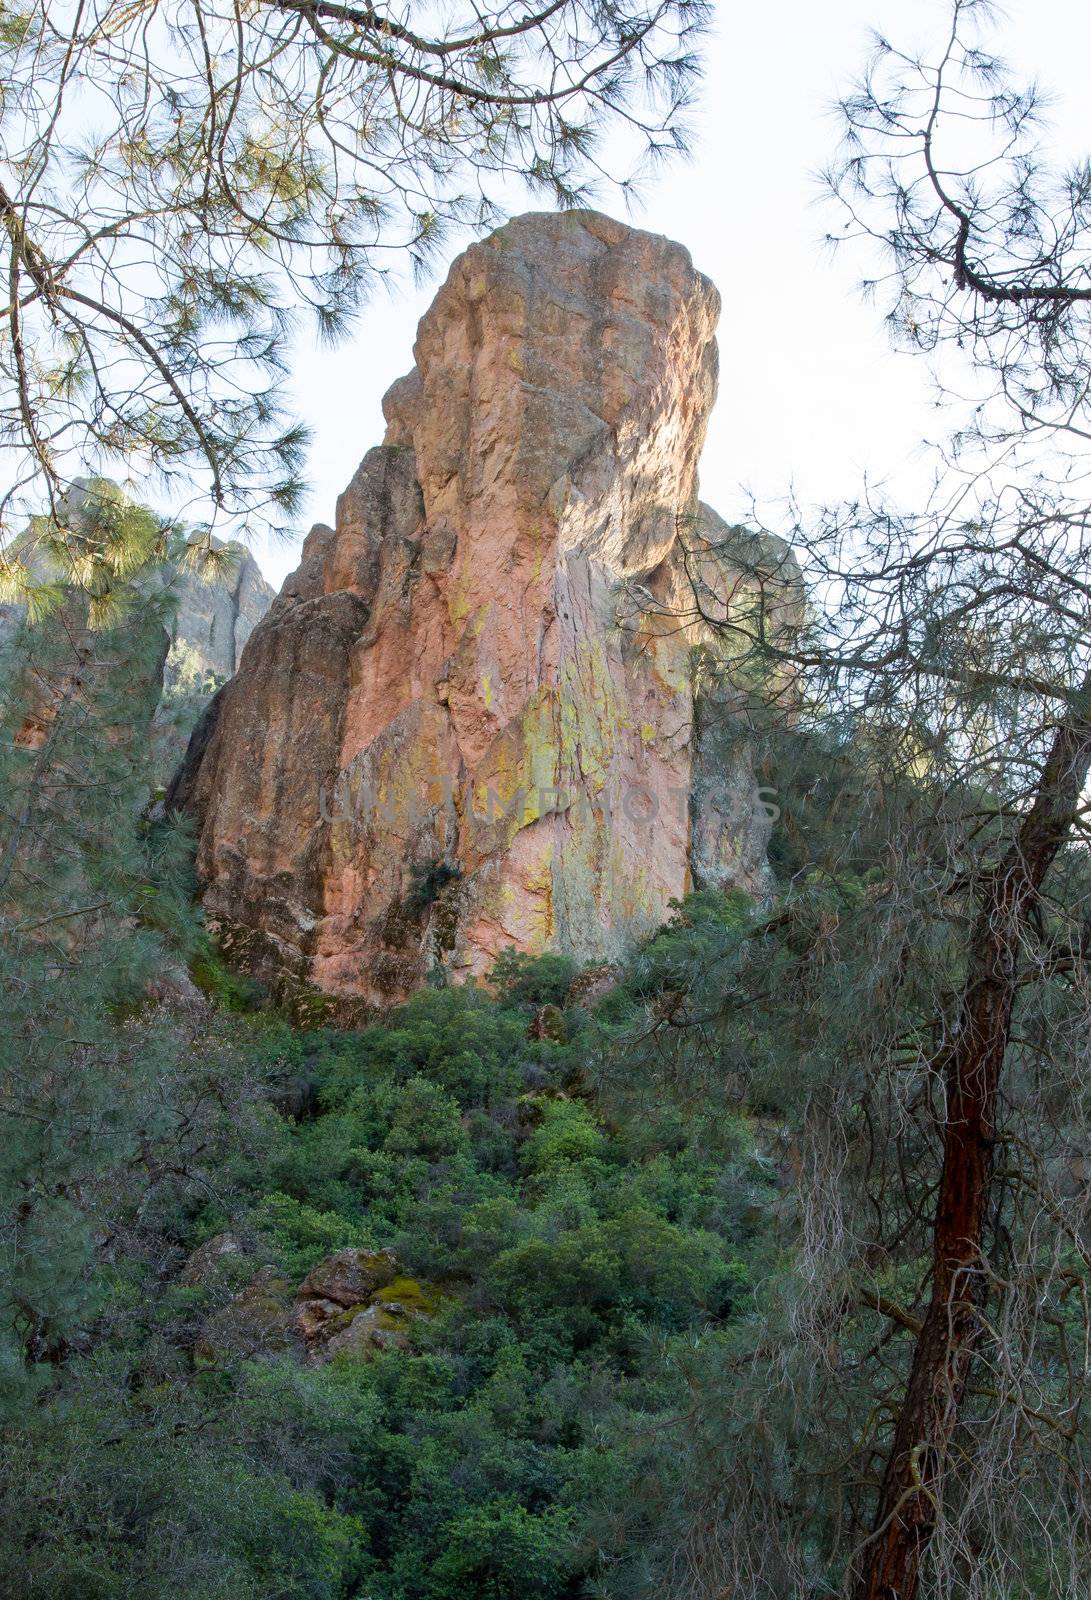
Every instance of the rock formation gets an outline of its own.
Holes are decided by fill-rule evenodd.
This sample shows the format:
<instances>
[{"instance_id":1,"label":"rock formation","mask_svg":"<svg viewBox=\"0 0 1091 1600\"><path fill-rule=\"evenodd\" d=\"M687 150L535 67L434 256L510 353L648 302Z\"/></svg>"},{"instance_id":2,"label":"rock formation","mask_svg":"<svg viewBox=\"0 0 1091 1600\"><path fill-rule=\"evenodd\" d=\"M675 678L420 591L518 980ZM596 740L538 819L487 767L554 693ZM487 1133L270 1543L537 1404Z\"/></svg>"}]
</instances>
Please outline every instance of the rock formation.
<instances>
[{"instance_id":1,"label":"rock formation","mask_svg":"<svg viewBox=\"0 0 1091 1600\"><path fill-rule=\"evenodd\" d=\"M211 705L167 800L197 817L203 902L237 958L281 984L292 978L379 1004L407 993L437 961L457 975L484 973L504 946L604 959L663 918L669 902L697 883L763 889L767 825L744 747L725 757L706 734L717 718L695 715L695 655L716 649L694 591L723 611L748 584L729 559L734 533L697 500L697 465L716 388L718 295L679 245L589 212L523 216L461 255L418 329L415 369L385 396L386 443L369 452L338 504L335 525L311 531L298 568L248 642L238 673ZM790 555L767 547L775 581L792 588ZM730 712L731 691L721 686L707 704Z\"/></svg>"},{"instance_id":2,"label":"rock formation","mask_svg":"<svg viewBox=\"0 0 1091 1600\"><path fill-rule=\"evenodd\" d=\"M179 1284L221 1299L194 1344L194 1356L200 1365L216 1364L229 1354L290 1356L317 1366L342 1355L367 1360L385 1349L408 1349L415 1330L436 1314L443 1300L443 1288L405 1275L391 1250L342 1249L318 1263L295 1290L273 1265L263 1265L255 1274L253 1248L260 1240L227 1232L212 1237L190 1255L179 1275ZM247 1278L226 1300L222 1298L229 1284Z\"/></svg>"},{"instance_id":3,"label":"rock formation","mask_svg":"<svg viewBox=\"0 0 1091 1600\"><path fill-rule=\"evenodd\" d=\"M239 665L246 642L274 599L274 591L265 580L252 555L241 544L213 541L229 558L223 571L211 574L183 571L173 574L174 605L169 648L162 677L162 692L150 732L150 773L161 791L183 758L192 731L213 694L233 675Z\"/></svg>"},{"instance_id":4,"label":"rock formation","mask_svg":"<svg viewBox=\"0 0 1091 1600\"><path fill-rule=\"evenodd\" d=\"M182 573L175 581L177 605L171 630L171 649L167 664L167 687L195 669L222 684L237 671L246 642L274 599L276 593L266 581L252 555L243 545L233 542L224 547L213 541L220 548L225 548L230 558L226 571L208 579L196 573Z\"/></svg>"},{"instance_id":5,"label":"rock formation","mask_svg":"<svg viewBox=\"0 0 1091 1600\"><path fill-rule=\"evenodd\" d=\"M253 556L242 544L211 542L230 557L222 571L210 576L164 568L150 580L155 586L173 582L175 601L165 679L168 688L193 677L215 680L217 687L235 673L248 638L274 599L275 592L265 580ZM56 578L58 567L29 530L13 541L7 554L18 558L38 580ZM125 499L120 490L106 480L79 479L65 496L68 513L76 518L89 495L99 493L110 499ZM0 604L0 652L15 645L27 611L21 603Z\"/></svg>"},{"instance_id":6,"label":"rock formation","mask_svg":"<svg viewBox=\"0 0 1091 1600\"><path fill-rule=\"evenodd\" d=\"M132 617L114 633L101 632L86 640L86 651L96 659L100 674L115 656L112 673L120 688L128 689L138 720L131 730L147 741L146 771L152 782L169 779L184 752L194 725L214 691L236 672L245 643L275 597L252 556L241 544L212 542L229 557L217 572L204 575L166 563L140 577L144 593L171 586L174 601L165 613L168 633L150 612ZM43 674L42 656L50 629L28 629L24 603L0 603L0 698L43 702L42 713L46 718L56 672ZM65 583L64 568L31 528L11 544L7 554L18 559L36 581ZM78 479L66 496L66 511L76 526L90 499L133 505L116 486L102 479ZM86 599L75 587L67 589L62 609L66 634L83 637L86 620ZM155 648L146 653L142 640L152 635Z\"/></svg>"}]
</instances>

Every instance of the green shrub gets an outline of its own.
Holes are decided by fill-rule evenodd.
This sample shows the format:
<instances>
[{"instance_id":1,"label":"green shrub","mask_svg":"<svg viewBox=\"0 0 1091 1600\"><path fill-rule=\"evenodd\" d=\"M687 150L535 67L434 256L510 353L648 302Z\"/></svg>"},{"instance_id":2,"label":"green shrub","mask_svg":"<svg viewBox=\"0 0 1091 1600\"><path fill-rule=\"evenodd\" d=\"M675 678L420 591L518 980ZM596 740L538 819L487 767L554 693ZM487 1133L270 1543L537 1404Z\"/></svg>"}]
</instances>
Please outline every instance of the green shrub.
<instances>
[{"instance_id":1,"label":"green shrub","mask_svg":"<svg viewBox=\"0 0 1091 1600\"><path fill-rule=\"evenodd\" d=\"M333 1211L319 1211L283 1193L272 1193L263 1197L249 1214L248 1223L256 1232L266 1237L276 1256L276 1262L293 1281L301 1280L318 1262L339 1249L361 1244L361 1231L358 1225Z\"/></svg>"},{"instance_id":2,"label":"green shrub","mask_svg":"<svg viewBox=\"0 0 1091 1600\"><path fill-rule=\"evenodd\" d=\"M604 1483L627 1484L625 1422L674 1403L663 1350L747 1309L747 1219L768 1183L746 1118L605 1099L594 1090L599 1062L614 1058L657 983L710 956L731 960L740 939L729 902L712 896L649 942L619 994L592 1017L571 1007L551 1039L531 1038L542 1007L564 1003L575 968L560 958L505 957L497 966L495 995L475 986L424 989L388 1019L355 1033L291 1029L269 1012L232 1018L228 1054L163 1040L143 1058L149 1081L177 1099L151 1104L143 1124L168 1151L193 1118L192 1147L204 1163L193 1180L103 1189L98 1203L130 1246L99 1270L85 1234L68 1270L95 1283L72 1327L88 1355L48 1368L46 1396L8 1446L0 1584L33 1600L117 1600L134 1593L156 1600L283 1600L572 1600L591 1575L578 1533ZM346 1246L394 1249L403 1280L418 1284L430 1314L414 1325L411 1347L310 1367L286 1351L249 1359L224 1348L212 1364L194 1357L211 1318L267 1264L292 1288L324 1257ZM176 1276L192 1248L225 1228L241 1233L251 1249L193 1286Z\"/></svg>"},{"instance_id":3,"label":"green shrub","mask_svg":"<svg viewBox=\"0 0 1091 1600\"><path fill-rule=\"evenodd\" d=\"M491 980L504 1004L523 1006L564 1005L578 970L577 963L565 955L554 953L532 956L508 946L497 958L492 969Z\"/></svg>"},{"instance_id":4,"label":"green shrub","mask_svg":"<svg viewBox=\"0 0 1091 1600\"><path fill-rule=\"evenodd\" d=\"M608 1146L590 1111L581 1103L568 1100L546 1102L542 1105L539 1124L524 1144L521 1151L521 1166L528 1173L545 1173L559 1166L581 1162L600 1156Z\"/></svg>"}]
</instances>

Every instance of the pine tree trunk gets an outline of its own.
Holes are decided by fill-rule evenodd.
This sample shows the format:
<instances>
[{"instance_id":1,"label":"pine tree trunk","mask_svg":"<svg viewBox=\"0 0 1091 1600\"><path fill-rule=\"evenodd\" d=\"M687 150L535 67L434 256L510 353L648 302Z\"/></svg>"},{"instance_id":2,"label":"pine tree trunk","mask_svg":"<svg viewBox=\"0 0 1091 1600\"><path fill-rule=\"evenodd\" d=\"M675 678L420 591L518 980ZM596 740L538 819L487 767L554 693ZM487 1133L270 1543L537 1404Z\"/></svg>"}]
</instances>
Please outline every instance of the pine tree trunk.
<instances>
[{"instance_id":1,"label":"pine tree trunk","mask_svg":"<svg viewBox=\"0 0 1091 1600\"><path fill-rule=\"evenodd\" d=\"M965 1394L979 1326L978 1311L984 1288L982 1256L991 1185L997 1099L1019 976L1021 946L1046 873L1070 834L1091 763L1091 726L1086 707L1091 677L1080 691L1085 705L1058 726L1032 804L1009 851L987 885L973 932L957 1033L946 1064L946 1114L942 1171L933 1228L932 1298L916 1344L855 1600L914 1600L944 1485L945 1458Z\"/></svg>"}]
</instances>

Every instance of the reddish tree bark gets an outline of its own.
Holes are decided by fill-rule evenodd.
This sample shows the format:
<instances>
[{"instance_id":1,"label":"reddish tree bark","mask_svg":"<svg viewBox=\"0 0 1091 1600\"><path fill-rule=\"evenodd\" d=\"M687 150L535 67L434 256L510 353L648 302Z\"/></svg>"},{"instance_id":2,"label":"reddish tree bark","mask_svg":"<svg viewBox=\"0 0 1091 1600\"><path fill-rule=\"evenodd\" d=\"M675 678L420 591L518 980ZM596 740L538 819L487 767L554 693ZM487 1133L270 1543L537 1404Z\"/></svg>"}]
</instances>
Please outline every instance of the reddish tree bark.
<instances>
[{"instance_id":1,"label":"reddish tree bark","mask_svg":"<svg viewBox=\"0 0 1091 1600\"><path fill-rule=\"evenodd\" d=\"M1058 726L1030 808L1008 852L987 885L974 926L956 1036L946 1063L946 1111L942 1170L934 1222L931 1300L916 1343L855 1600L914 1600L943 1489L946 1453L963 1404L979 1326L978 1310L983 1292L982 1254L991 1186L997 1100L1020 973L1022 943L1046 873L1071 833L1091 764L1091 722L1086 709L1091 677L1081 688L1082 707Z\"/></svg>"}]
</instances>

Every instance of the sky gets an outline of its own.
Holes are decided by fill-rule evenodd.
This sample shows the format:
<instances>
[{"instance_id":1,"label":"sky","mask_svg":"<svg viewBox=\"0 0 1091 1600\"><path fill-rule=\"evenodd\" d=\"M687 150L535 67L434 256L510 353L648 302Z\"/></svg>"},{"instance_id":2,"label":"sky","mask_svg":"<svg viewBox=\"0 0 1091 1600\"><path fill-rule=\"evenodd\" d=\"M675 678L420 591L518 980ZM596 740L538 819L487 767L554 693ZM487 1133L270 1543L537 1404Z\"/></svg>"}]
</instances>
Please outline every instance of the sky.
<instances>
[{"instance_id":1,"label":"sky","mask_svg":"<svg viewBox=\"0 0 1091 1600\"><path fill-rule=\"evenodd\" d=\"M832 259L821 240L838 222L835 208L823 203L816 173L833 155L839 133L830 106L868 59L870 30L878 30L900 46L936 46L947 34L948 0L749 0L717 0L691 162L673 165L643 191L639 207L627 212L617 196L603 195L599 208L681 242L721 292L720 389L701 465L701 495L729 521L745 519L753 498L772 524L790 490L803 505L852 500L865 481L884 483L906 503L925 494L931 471L925 441L943 437L947 420L937 407L927 365L921 357L891 350L877 305L864 303L857 287L868 261L851 250ZM381 396L411 365L415 328L446 273L447 261L421 290L407 282L370 303L351 338L333 353L301 335L292 362L295 409L311 426L310 493L301 525L333 520L335 501L367 449L382 440ZM987 43L1024 77L1035 77L1056 96L1046 140L1061 159L1091 151L1091 7L1079 0L1011 0ZM254 550L269 579L278 585L298 560L298 544ZM452 242L449 260L464 246Z\"/></svg>"}]
</instances>

